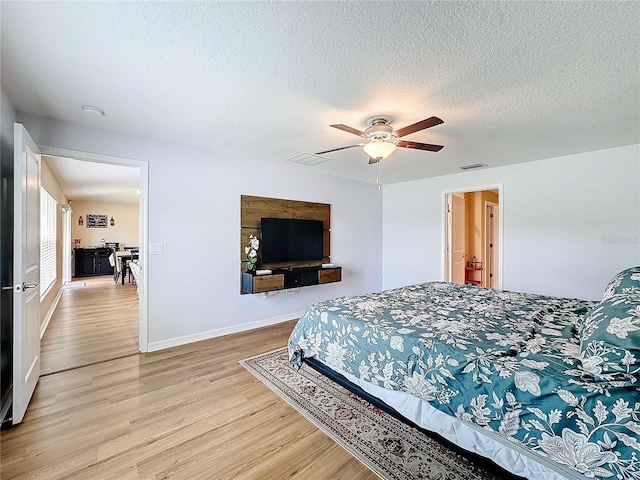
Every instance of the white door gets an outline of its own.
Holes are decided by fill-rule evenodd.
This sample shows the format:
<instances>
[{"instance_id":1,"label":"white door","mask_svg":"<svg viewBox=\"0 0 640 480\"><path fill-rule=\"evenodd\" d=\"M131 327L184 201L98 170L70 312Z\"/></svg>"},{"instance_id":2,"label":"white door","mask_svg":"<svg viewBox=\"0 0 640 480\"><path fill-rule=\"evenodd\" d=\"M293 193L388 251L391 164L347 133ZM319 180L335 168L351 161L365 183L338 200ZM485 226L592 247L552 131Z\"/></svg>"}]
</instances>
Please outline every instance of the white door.
<instances>
[{"instance_id":1,"label":"white door","mask_svg":"<svg viewBox=\"0 0 640 480\"><path fill-rule=\"evenodd\" d=\"M40 241L40 152L24 127L20 124L15 124L14 130L14 289L13 348L13 425L21 423L36 386L40 372Z\"/></svg>"},{"instance_id":2,"label":"white door","mask_svg":"<svg viewBox=\"0 0 640 480\"><path fill-rule=\"evenodd\" d=\"M465 284L466 248L466 228L465 199L463 194L452 194L451 199L451 250L450 248L451 258L450 262L451 268L451 282Z\"/></svg>"}]
</instances>

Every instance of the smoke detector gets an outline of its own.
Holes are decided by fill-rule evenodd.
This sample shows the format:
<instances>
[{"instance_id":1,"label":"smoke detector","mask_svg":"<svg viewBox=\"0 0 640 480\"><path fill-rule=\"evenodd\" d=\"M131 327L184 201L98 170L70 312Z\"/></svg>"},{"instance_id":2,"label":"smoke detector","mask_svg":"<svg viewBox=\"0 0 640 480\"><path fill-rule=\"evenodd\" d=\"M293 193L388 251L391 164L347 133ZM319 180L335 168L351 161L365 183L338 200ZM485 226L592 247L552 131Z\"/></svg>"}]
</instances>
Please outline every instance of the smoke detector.
<instances>
[{"instance_id":1,"label":"smoke detector","mask_svg":"<svg viewBox=\"0 0 640 480\"><path fill-rule=\"evenodd\" d=\"M105 116L105 112L101 109L97 107L89 105L82 105L81 108L84 113L89 116L94 117L101 117Z\"/></svg>"}]
</instances>

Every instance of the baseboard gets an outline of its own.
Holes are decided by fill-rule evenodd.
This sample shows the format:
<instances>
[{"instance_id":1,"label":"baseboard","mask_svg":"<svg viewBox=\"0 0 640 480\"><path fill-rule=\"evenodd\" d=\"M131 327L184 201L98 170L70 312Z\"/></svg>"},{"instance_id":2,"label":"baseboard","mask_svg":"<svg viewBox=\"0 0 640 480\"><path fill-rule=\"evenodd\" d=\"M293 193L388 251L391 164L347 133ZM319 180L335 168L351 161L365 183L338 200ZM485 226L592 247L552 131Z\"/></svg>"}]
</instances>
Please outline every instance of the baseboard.
<instances>
[{"instance_id":1,"label":"baseboard","mask_svg":"<svg viewBox=\"0 0 640 480\"><path fill-rule=\"evenodd\" d=\"M286 315L264 319L257 321L222 328L185 336L154 342L148 343L148 352L151 352L173 347L178 346L222 336L237 333L280 323L298 318L305 312L295 312Z\"/></svg>"},{"instance_id":2,"label":"baseboard","mask_svg":"<svg viewBox=\"0 0 640 480\"><path fill-rule=\"evenodd\" d=\"M45 317L41 326L40 339L42 339L45 333L49 323L60 299L63 292L63 288L60 288Z\"/></svg>"}]
</instances>

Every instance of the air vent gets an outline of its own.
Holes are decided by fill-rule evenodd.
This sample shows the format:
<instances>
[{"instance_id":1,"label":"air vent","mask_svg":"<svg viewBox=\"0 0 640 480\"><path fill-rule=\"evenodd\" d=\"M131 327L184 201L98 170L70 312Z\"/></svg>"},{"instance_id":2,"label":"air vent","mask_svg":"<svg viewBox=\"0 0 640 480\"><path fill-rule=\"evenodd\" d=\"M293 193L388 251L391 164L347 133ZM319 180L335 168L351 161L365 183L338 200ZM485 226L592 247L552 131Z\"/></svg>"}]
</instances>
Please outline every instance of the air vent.
<instances>
[{"instance_id":1,"label":"air vent","mask_svg":"<svg viewBox=\"0 0 640 480\"><path fill-rule=\"evenodd\" d=\"M483 167L486 167L487 165L483 163L473 163L475 164L471 164L458 167L462 170L468 170L475 169Z\"/></svg>"},{"instance_id":2,"label":"air vent","mask_svg":"<svg viewBox=\"0 0 640 480\"><path fill-rule=\"evenodd\" d=\"M311 153L305 152L288 158L285 160L309 166L314 166L331 160L331 158L325 157Z\"/></svg>"}]
</instances>

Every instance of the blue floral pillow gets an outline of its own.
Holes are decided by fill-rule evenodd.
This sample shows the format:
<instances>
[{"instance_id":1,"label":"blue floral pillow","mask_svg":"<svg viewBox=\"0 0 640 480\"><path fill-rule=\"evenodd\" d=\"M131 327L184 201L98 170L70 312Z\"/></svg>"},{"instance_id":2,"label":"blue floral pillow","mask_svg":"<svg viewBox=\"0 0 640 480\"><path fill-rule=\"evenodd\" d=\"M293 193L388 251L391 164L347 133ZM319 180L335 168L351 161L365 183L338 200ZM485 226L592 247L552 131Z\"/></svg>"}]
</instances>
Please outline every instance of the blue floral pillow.
<instances>
[{"instance_id":1,"label":"blue floral pillow","mask_svg":"<svg viewBox=\"0 0 640 480\"><path fill-rule=\"evenodd\" d=\"M615 295L598 303L595 307L585 314L582 321L578 326L578 334L580 341L580 352L581 368L584 372L593 376L597 383L606 383L610 386L640 386L640 295L634 292Z\"/></svg>"},{"instance_id":2,"label":"blue floral pillow","mask_svg":"<svg viewBox=\"0 0 640 480\"><path fill-rule=\"evenodd\" d=\"M606 300L617 294L624 293L636 293L640 295L640 266L639 266L626 269L614 276L607 286L603 295L602 300Z\"/></svg>"}]
</instances>

